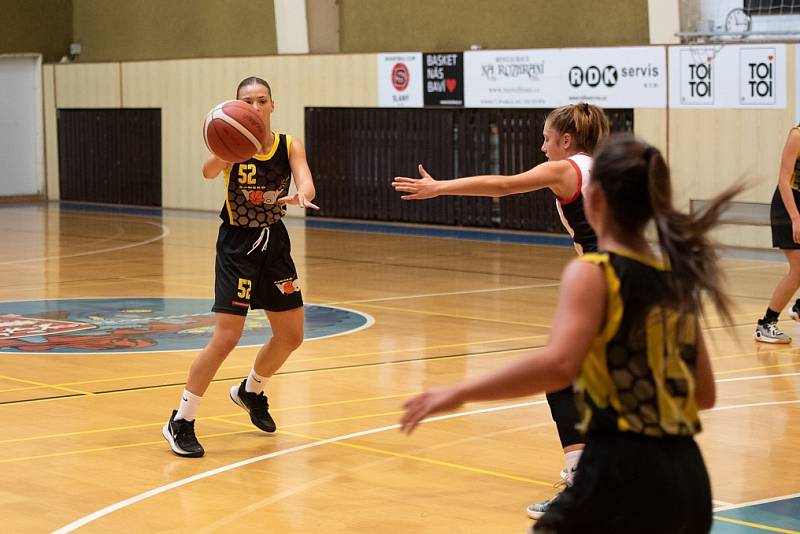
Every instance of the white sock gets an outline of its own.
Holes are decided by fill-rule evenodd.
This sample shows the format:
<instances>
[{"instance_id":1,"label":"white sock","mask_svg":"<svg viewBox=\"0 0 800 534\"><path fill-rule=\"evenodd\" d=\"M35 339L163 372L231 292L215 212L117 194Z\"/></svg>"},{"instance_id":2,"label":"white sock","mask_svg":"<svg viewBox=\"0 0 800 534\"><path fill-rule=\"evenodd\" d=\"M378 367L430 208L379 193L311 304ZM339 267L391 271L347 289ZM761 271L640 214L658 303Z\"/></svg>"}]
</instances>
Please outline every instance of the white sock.
<instances>
[{"instance_id":1,"label":"white sock","mask_svg":"<svg viewBox=\"0 0 800 534\"><path fill-rule=\"evenodd\" d=\"M264 390L266 384L270 377L264 377L256 373L254 369L252 369L249 374L246 381L245 388L246 391L258 394Z\"/></svg>"},{"instance_id":2,"label":"white sock","mask_svg":"<svg viewBox=\"0 0 800 534\"><path fill-rule=\"evenodd\" d=\"M565 469L569 475L567 477L570 484L574 481L575 472L581 456L583 449L578 449L580 450L575 450L565 453Z\"/></svg>"},{"instance_id":3,"label":"white sock","mask_svg":"<svg viewBox=\"0 0 800 534\"><path fill-rule=\"evenodd\" d=\"M196 417L200 402L202 398L190 392L186 389L184 389L179 406L174 419L182 419L188 421L193 421Z\"/></svg>"}]
</instances>

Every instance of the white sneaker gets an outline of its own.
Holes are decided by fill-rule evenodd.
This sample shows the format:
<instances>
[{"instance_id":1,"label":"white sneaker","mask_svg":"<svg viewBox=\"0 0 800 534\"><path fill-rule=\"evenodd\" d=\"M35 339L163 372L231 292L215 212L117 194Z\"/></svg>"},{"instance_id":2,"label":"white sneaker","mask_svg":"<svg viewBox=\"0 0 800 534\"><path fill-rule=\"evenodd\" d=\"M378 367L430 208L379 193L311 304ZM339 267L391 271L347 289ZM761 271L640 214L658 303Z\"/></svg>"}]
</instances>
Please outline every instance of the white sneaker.
<instances>
[{"instance_id":1,"label":"white sneaker","mask_svg":"<svg viewBox=\"0 0 800 534\"><path fill-rule=\"evenodd\" d=\"M791 344L792 338L786 334L777 326L777 322L765 322L759 319L755 333L753 335L753 339L760 342L778 344Z\"/></svg>"},{"instance_id":2,"label":"white sneaker","mask_svg":"<svg viewBox=\"0 0 800 534\"><path fill-rule=\"evenodd\" d=\"M557 500L560 497L561 491L549 499L536 503L530 504L526 510L527 516L531 519L539 519L547 512L551 504ZM554 484L554 488L561 488L563 490L572 485L572 479L574 477L575 469L572 469L572 478L565 468L560 471L560 480Z\"/></svg>"}]
</instances>

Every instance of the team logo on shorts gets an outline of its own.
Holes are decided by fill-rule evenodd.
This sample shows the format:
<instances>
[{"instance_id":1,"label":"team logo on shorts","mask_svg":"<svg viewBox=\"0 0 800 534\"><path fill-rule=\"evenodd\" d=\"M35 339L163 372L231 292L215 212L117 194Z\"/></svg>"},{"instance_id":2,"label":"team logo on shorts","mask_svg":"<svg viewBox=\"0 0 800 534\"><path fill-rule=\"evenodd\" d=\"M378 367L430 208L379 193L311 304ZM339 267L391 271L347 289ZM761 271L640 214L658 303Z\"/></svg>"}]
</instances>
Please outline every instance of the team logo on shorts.
<instances>
[{"instance_id":1,"label":"team logo on shorts","mask_svg":"<svg viewBox=\"0 0 800 534\"><path fill-rule=\"evenodd\" d=\"M299 281L295 278L274 281L275 285L282 294L287 295L295 293L300 291Z\"/></svg>"},{"instance_id":2,"label":"team logo on shorts","mask_svg":"<svg viewBox=\"0 0 800 534\"><path fill-rule=\"evenodd\" d=\"M200 298L93 298L34 301L0 302L0 353L78 353L149 352L187 350L199 350L210 340L214 325L213 300ZM371 326L374 321L369 315L339 307L305 304L305 339L309 340L345 334ZM260 346L271 336L269 323L261 312L254 312L247 317L239 346ZM300 287L292 280L287 280L295 292Z\"/></svg>"}]
</instances>

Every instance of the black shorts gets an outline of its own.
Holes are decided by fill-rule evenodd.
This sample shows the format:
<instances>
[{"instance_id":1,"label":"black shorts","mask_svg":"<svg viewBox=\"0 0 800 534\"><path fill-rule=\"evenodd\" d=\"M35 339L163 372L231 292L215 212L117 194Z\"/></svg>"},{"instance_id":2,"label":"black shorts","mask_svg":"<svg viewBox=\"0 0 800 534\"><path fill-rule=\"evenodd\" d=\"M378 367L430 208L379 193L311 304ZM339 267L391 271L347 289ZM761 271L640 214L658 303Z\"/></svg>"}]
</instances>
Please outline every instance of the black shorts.
<instances>
[{"instance_id":1,"label":"black shorts","mask_svg":"<svg viewBox=\"0 0 800 534\"><path fill-rule=\"evenodd\" d=\"M596 436L587 436L587 444L579 462L574 485L565 490L535 525L534 532L538 534L568 534L577 533L608 534L707 534L712 527L712 505L709 479L701 454L693 438L687 437L654 438L623 432Z\"/></svg>"},{"instance_id":2,"label":"black shorts","mask_svg":"<svg viewBox=\"0 0 800 534\"><path fill-rule=\"evenodd\" d=\"M770 216L770 222L771 226L773 247L781 249L800 249L800 244L794 242L792 234L792 225L790 217L777 187L771 203ZM792 189L796 205L800 208L800 192Z\"/></svg>"},{"instance_id":3,"label":"black shorts","mask_svg":"<svg viewBox=\"0 0 800 534\"><path fill-rule=\"evenodd\" d=\"M234 226L224 222L220 225L216 249L215 282L215 302L212 311L246 316L248 309L264 309L270 311L283 311L303 306L296 270L290 254L291 248L288 233L283 223L279 221L268 227L260 228L246 228Z\"/></svg>"}]
</instances>

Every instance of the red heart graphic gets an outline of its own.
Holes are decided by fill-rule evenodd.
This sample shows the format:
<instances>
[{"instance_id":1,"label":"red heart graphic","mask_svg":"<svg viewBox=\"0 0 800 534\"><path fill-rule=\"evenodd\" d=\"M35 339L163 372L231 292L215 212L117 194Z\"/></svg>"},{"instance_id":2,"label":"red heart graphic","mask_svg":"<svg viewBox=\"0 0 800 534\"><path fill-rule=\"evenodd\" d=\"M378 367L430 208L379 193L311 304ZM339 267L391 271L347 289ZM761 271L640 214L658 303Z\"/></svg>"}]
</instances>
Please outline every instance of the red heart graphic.
<instances>
[{"instance_id":1,"label":"red heart graphic","mask_svg":"<svg viewBox=\"0 0 800 534\"><path fill-rule=\"evenodd\" d=\"M456 88L457 84L457 79L446 79L446 85L448 92L454 92Z\"/></svg>"},{"instance_id":2,"label":"red heart graphic","mask_svg":"<svg viewBox=\"0 0 800 534\"><path fill-rule=\"evenodd\" d=\"M769 55L768 58L769 61L772 61L773 60L773 56L771 55Z\"/></svg>"}]
</instances>

